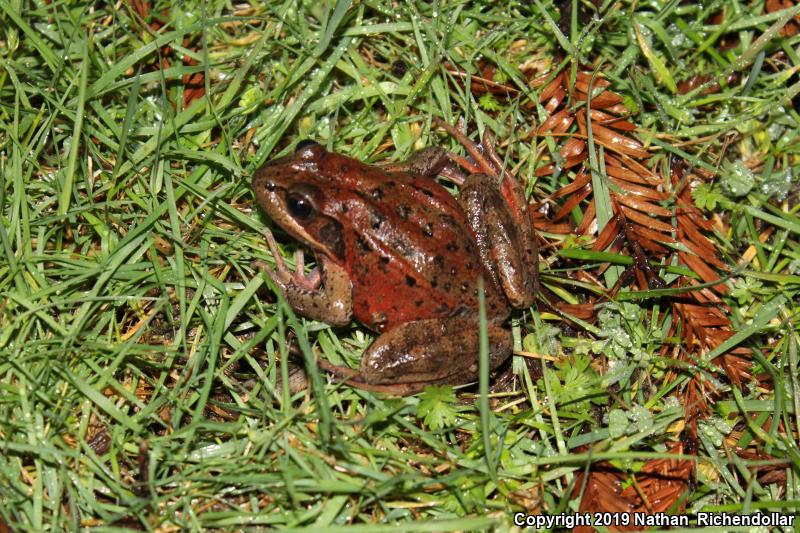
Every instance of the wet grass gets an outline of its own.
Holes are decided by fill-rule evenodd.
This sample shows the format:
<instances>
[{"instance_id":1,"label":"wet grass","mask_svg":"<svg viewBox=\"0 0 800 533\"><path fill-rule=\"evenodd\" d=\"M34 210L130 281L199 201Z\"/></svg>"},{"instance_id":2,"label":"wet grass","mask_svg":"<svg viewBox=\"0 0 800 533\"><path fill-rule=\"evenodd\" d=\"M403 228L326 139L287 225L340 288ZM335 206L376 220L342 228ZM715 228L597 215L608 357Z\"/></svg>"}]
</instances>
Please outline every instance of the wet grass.
<instances>
[{"instance_id":1,"label":"wet grass","mask_svg":"<svg viewBox=\"0 0 800 533\"><path fill-rule=\"evenodd\" d=\"M289 351L354 366L372 337L359 324L338 328L297 318L281 303L253 261L272 261L261 233L268 221L255 205L248 176L305 137L366 162L398 161L431 144L458 145L431 125L434 116L454 124L462 117L475 135L488 129L499 139L499 149L537 198L566 183L565 175L534 179L541 161L531 134L546 116L525 76L558 68L598 67L625 101L649 146L717 174L695 191L695 203L720 221L713 238L733 270L727 302L737 333L728 344L752 347L762 381L750 380L742 390L720 381L721 396L700 426L696 478L687 508L797 511L799 484L796 299L800 275L800 219L797 214L798 36L783 35L799 8L765 14L762 3L603 3L598 17L584 16L585 7L562 19L552 3L436 2L273 2L263 5L191 2L153 4L147 17L129 4L0 1L0 518L14 529L39 531L107 527L156 530L263 527L333 531L353 523L366 530L451 531L510 529L514 511L575 512L576 474L601 458L634 472L642 460L664 457L665 442L681 437L683 408L672 396L697 367L673 367L683 378L664 381L670 367L659 358L668 311L624 292L586 332L568 329L551 313L530 310L513 316L517 349L539 354L530 366L521 355L512 362L522 384L519 392L487 396L485 382L465 393L439 387L409 399L378 395L333 382L310 366L313 387L293 394L284 385ZM517 90L510 98L468 91L470 76L485 76L491 66L495 81ZM544 271L558 276L558 253L544 249ZM758 481L752 466L774 466L776 482ZM598 371L601 354L615 360L614 374ZM590 262L609 260L575 247L569 252ZM771 459L742 457L733 451L750 447Z\"/></svg>"}]
</instances>

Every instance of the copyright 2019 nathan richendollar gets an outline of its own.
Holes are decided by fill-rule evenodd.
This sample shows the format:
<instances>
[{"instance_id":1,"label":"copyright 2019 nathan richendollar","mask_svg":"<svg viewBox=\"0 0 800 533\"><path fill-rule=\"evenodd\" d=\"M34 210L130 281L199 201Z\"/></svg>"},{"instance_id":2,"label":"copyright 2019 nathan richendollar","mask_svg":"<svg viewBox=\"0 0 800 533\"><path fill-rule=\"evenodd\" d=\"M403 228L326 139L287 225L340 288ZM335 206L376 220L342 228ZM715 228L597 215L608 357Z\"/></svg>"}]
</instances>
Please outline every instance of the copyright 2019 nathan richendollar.
<instances>
[{"instance_id":1,"label":"copyright 2019 nathan richendollar","mask_svg":"<svg viewBox=\"0 0 800 533\"><path fill-rule=\"evenodd\" d=\"M745 514L718 512L698 512L694 514L636 513L610 513L606 512L590 513L564 513L553 515L530 515L520 512L514 515L514 525L532 527L538 529L566 528L571 529L582 526L595 527L633 526L642 527L658 526L703 527L793 527L796 515L776 512Z\"/></svg>"}]
</instances>

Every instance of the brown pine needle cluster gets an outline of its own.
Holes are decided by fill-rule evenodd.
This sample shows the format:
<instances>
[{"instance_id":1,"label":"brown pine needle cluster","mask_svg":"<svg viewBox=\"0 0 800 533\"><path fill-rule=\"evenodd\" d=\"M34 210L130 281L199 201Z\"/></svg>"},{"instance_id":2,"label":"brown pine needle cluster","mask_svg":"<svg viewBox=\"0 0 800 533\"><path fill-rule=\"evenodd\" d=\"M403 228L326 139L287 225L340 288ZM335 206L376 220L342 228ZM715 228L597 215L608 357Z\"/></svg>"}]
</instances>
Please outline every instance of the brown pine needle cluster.
<instances>
[{"instance_id":1,"label":"brown pine needle cluster","mask_svg":"<svg viewBox=\"0 0 800 533\"><path fill-rule=\"evenodd\" d=\"M694 465L692 461L672 459L649 460L640 471L628 477L623 475L620 470L606 462L594 464L587 477L582 473L578 475L574 496L578 497L583 488L582 502L588 502L581 507L581 512L638 513L662 513L683 511L683 502L693 474ZM683 443L677 442L670 447L670 453L678 455L688 453ZM611 528L619 531L635 531L640 529L630 519L630 525ZM594 530L589 527L579 527L572 530L576 533L587 533Z\"/></svg>"},{"instance_id":2,"label":"brown pine needle cluster","mask_svg":"<svg viewBox=\"0 0 800 533\"><path fill-rule=\"evenodd\" d=\"M740 388L757 380L752 374L751 350L740 346L725 351L707 362L704 357L736 333L729 318L730 310L720 298L730 291L723 279L729 270L709 236L715 229L723 230L720 220L710 221L693 203L691 193L693 184L711 177L709 172L689 168L682 159L657 157L636 137L636 128L621 97L610 88L610 83L597 73L580 70L572 81L568 72L544 76L532 82L540 91L539 103L550 116L536 129L543 163L534 174L541 179L566 175L570 183L530 206L545 249L557 249L565 239L541 236L575 235L587 239L591 250L629 257L631 261L612 286L606 286L603 280L610 263L587 267L574 260L574 279L595 286L597 292L584 294L580 304L566 304L554 293L543 290L544 299L567 318L595 321L600 305L614 298L625 286L630 290L674 289L651 299L671 308L672 318L669 337L681 339L679 343L663 345L660 356L677 361L664 378L669 381L689 376L686 382L675 389L686 415L682 441L666 443L671 454L693 455L697 444L697 421L711 413L710 405L718 396L717 383L728 383ZM649 460L638 472L623 471L607 463L593 464L586 478L579 476L575 488L575 496L582 494L581 512L657 512L682 510L694 473L695 461L676 459ZM674 276L668 284L663 278L666 266L676 266L691 274ZM766 455L741 451L763 459Z\"/></svg>"}]
</instances>

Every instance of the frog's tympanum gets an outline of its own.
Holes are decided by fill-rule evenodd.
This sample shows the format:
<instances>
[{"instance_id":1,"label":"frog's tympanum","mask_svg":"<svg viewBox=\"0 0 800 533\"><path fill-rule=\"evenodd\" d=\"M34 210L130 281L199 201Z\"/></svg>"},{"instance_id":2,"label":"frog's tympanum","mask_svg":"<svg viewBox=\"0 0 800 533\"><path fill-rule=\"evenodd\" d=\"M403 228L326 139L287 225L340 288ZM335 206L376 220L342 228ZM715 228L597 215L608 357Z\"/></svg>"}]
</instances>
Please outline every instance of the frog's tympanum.
<instances>
[{"instance_id":1,"label":"frog's tympanum","mask_svg":"<svg viewBox=\"0 0 800 533\"><path fill-rule=\"evenodd\" d=\"M467 144L472 160L435 148L426 149L404 164L375 167L330 151L314 141L301 141L291 155L272 160L256 172L252 181L257 200L276 224L315 253L317 268L305 275L300 251L294 273L285 266L272 234L267 231L267 241L276 261L276 269L267 271L293 309L307 317L336 325L347 325L353 318L378 334L377 339L364 351L359 372L322 363L322 367L350 380L355 386L404 394L415 393L432 384L460 384L475 380L478 373L479 336L477 291L483 278L488 325L490 367L494 368L507 359L513 346L510 331L503 326L511 307L527 307L533 303L535 288L535 239L527 204L520 184L510 176L501 177L500 162L493 151ZM434 179L441 173L461 183L458 200ZM453 159L473 173L464 179L452 163ZM463 141L465 136L447 126Z\"/></svg>"}]
</instances>

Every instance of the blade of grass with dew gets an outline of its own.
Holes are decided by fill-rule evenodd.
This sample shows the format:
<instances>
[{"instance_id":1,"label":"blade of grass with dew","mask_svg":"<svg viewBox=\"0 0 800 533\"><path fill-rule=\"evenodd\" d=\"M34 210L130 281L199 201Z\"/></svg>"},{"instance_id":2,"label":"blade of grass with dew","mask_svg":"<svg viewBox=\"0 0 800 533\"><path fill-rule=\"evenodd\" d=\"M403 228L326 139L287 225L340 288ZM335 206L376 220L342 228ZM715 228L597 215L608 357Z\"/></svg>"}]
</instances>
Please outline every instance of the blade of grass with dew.
<instances>
[{"instance_id":1,"label":"blade of grass with dew","mask_svg":"<svg viewBox=\"0 0 800 533\"><path fill-rule=\"evenodd\" d=\"M295 100L286 108L278 119L278 125L270 129L267 136L263 140L254 159L257 166L261 165L280 139L283 134L304 107L309 99L318 91L332 69L342 57L352 42L352 37L343 37L322 65L318 68Z\"/></svg>"},{"instance_id":2,"label":"blade of grass with dew","mask_svg":"<svg viewBox=\"0 0 800 533\"><path fill-rule=\"evenodd\" d=\"M789 337L788 355L789 367L788 375L792 385L792 390L796 391L800 390L800 381L797 374L793 369L797 369L800 358L798 358L797 349L798 341L797 334L793 331ZM793 407L795 418L797 437L800 441L800 395L795 393L792 397Z\"/></svg>"},{"instance_id":3,"label":"blade of grass with dew","mask_svg":"<svg viewBox=\"0 0 800 533\"><path fill-rule=\"evenodd\" d=\"M600 234L611 219L612 211L610 196L605 170L603 154L605 148L595 145L591 124L593 123L590 115L591 109L591 94L593 87L590 83L590 89L585 107L587 130L587 141L589 156L592 188L594 192L594 201L596 213L597 227L598 234ZM614 287L622 271L621 266L611 266L603 273L607 287Z\"/></svg>"},{"instance_id":4,"label":"blade of grass with dew","mask_svg":"<svg viewBox=\"0 0 800 533\"><path fill-rule=\"evenodd\" d=\"M26 36L31 42L44 61L53 72L57 72L60 62L58 58L55 54L52 47L47 44L40 36L40 32L32 28L21 15L20 11L9 4L7 0L0 0L0 8L14 23L19 28L23 31Z\"/></svg>"},{"instance_id":5,"label":"blade of grass with dew","mask_svg":"<svg viewBox=\"0 0 800 533\"><path fill-rule=\"evenodd\" d=\"M764 32L754 41L750 47L737 57L737 59L721 72L713 77L708 81L696 87L692 90L679 98L678 103L685 102L696 96L701 94L715 83L724 83L724 81L730 74L741 71L752 63L764 49L779 33L779 32L786 24L800 13L800 5L796 5L792 7L780 11L784 13Z\"/></svg>"},{"instance_id":6,"label":"blade of grass with dew","mask_svg":"<svg viewBox=\"0 0 800 533\"><path fill-rule=\"evenodd\" d=\"M205 352L203 359L205 370L202 386L197 396L192 418L187 431L186 445L184 451L188 452L189 446L195 431L197 431L197 423L205 420L203 414L208 404L212 386L215 381L215 375L218 371L217 363L224 333L226 329L225 325L229 304L229 298L223 294L213 317L205 317L208 327L209 338L204 348ZM194 355L197 356L202 352L198 351ZM207 314L201 311L201 315Z\"/></svg>"},{"instance_id":7,"label":"blade of grass with dew","mask_svg":"<svg viewBox=\"0 0 800 533\"><path fill-rule=\"evenodd\" d=\"M321 56L328 47L333 37L353 1L351 0L337 0L333 10L327 18L324 32L317 46L314 51L314 55L317 57Z\"/></svg>"},{"instance_id":8,"label":"blade of grass with dew","mask_svg":"<svg viewBox=\"0 0 800 533\"><path fill-rule=\"evenodd\" d=\"M638 19L635 16L632 20L638 44L643 54L650 64L653 69L658 75L657 77L673 94L677 92L677 85L664 63L652 48L649 42L643 35L641 25Z\"/></svg>"},{"instance_id":9,"label":"blade of grass with dew","mask_svg":"<svg viewBox=\"0 0 800 533\"><path fill-rule=\"evenodd\" d=\"M119 170L128 142L128 137L134 115L136 111L136 104L139 94L139 90L142 82L141 69L141 65L137 70L129 90L127 103L125 113L118 137L119 143L113 170L112 171L112 176L115 180L119 175ZM111 188L114 188L113 182Z\"/></svg>"},{"instance_id":10,"label":"blade of grass with dew","mask_svg":"<svg viewBox=\"0 0 800 533\"><path fill-rule=\"evenodd\" d=\"M772 319L776 317L788 300L783 295L779 295L762 307L762 308L747 327L739 331L718 345L717 347L705 354L704 360L709 361L723 354L754 334L761 331Z\"/></svg>"},{"instance_id":11,"label":"blade of grass with dew","mask_svg":"<svg viewBox=\"0 0 800 533\"><path fill-rule=\"evenodd\" d=\"M323 445L327 445L331 440L334 434L331 413L323 381L310 345L298 318L283 297L279 290L274 289L276 294L280 294L279 299L284 314L287 318L290 326L295 332L298 343L303 356L306 370L311 379L317 410L318 417L320 421L319 430L319 439Z\"/></svg>"},{"instance_id":12,"label":"blade of grass with dew","mask_svg":"<svg viewBox=\"0 0 800 533\"><path fill-rule=\"evenodd\" d=\"M76 105L75 118L73 130L72 140L69 147L69 153L67 165L61 187L59 202L58 214L62 216L66 215L69 210L70 200L73 193L73 186L77 160L78 155L81 151L82 139L82 131L87 90L88 71L90 67L89 56L89 50L91 46L91 36L83 43L82 50L82 57L80 69L78 91L78 99Z\"/></svg>"},{"instance_id":13,"label":"blade of grass with dew","mask_svg":"<svg viewBox=\"0 0 800 533\"><path fill-rule=\"evenodd\" d=\"M479 383L480 393L479 406L482 434L486 464L490 477L494 483L498 484L497 467L495 460L495 455L492 451L492 445L491 438L494 433L495 425L489 403L489 353L488 324L486 312L486 305L483 279L479 279L478 286L479 322Z\"/></svg>"}]
</instances>

